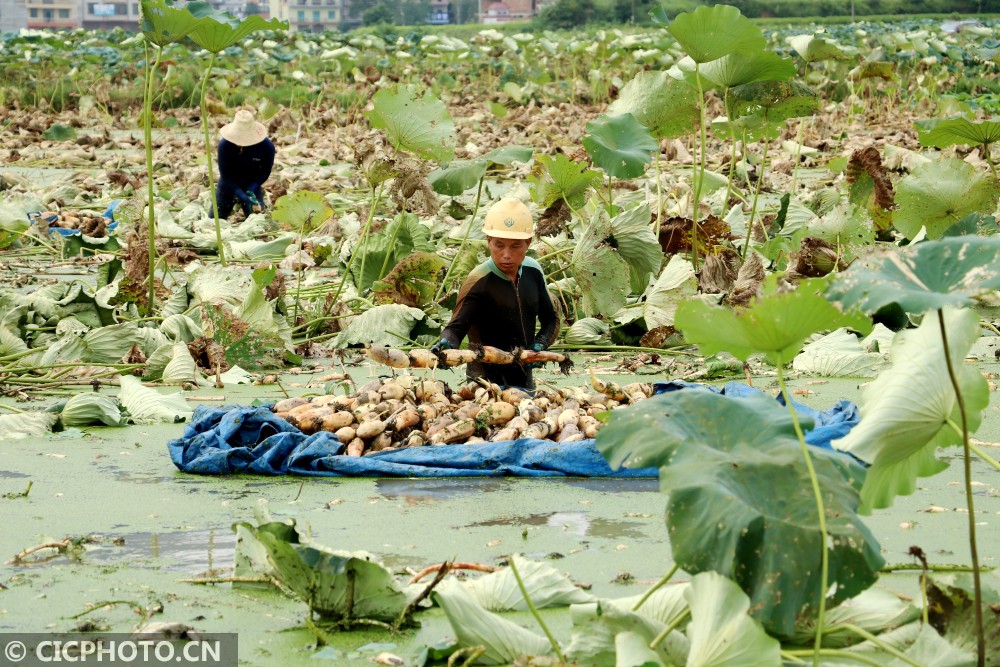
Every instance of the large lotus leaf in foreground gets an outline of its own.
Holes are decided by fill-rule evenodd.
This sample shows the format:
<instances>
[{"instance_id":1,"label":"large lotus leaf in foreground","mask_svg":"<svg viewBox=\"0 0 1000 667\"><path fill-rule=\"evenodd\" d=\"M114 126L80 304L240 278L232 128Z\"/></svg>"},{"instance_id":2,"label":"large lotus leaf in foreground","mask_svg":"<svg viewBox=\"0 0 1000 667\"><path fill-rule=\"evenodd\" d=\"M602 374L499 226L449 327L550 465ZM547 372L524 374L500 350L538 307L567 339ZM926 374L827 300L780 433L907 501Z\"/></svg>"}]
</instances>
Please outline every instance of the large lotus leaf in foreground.
<instances>
[{"instance_id":1,"label":"large lotus leaf in foreground","mask_svg":"<svg viewBox=\"0 0 1000 667\"><path fill-rule=\"evenodd\" d=\"M916 237L922 227L926 228L928 239L938 239L951 227L971 213L993 213L1000 198L1000 182L995 176L959 159L940 159L922 165L901 180L896 189L896 202L898 209L893 216L893 225L909 239Z\"/></svg>"},{"instance_id":2,"label":"large lotus leaf in foreground","mask_svg":"<svg viewBox=\"0 0 1000 667\"><path fill-rule=\"evenodd\" d=\"M962 444L962 434L951 425L962 423L944 356L938 318L929 314L918 329L901 332L894 340L892 348L893 365L865 388L861 408L863 419L846 437L834 443L836 447L872 464L862 490L863 510L889 507L896 495L909 495L915 490L917 477L934 475L948 466L934 457L937 447ZM976 368L963 365L962 361L979 334L978 317L973 310L948 311L945 317L950 356L965 400L969 430L974 433L981 421L981 413L989 403L988 384Z\"/></svg>"},{"instance_id":3,"label":"large lotus leaf in foreground","mask_svg":"<svg viewBox=\"0 0 1000 667\"><path fill-rule=\"evenodd\" d=\"M877 542L857 515L865 469L847 456L813 448L812 457L828 514L826 540L818 526L809 473L788 412L767 396L733 399L705 391L663 393L627 410L616 412L598 437L597 446L613 466L661 466L661 486L669 495L666 521L674 560L686 571L696 573L713 570L734 579L750 597L753 614L772 634L790 635L801 616L813 614L819 599L821 548L829 543L829 585L836 588L829 601L834 605L861 592L874 582L883 563Z\"/></svg>"},{"instance_id":4,"label":"large lotus leaf in foreground","mask_svg":"<svg viewBox=\"0 0 1000 667\"><path fill-rule=\"evenodd\" d=\"M921 243L855 263L845 272L838 275L827 290L826 297L849 306L859 307L866 312L874 312L886 305L897 303L908 313L918 314L948 306L959 307L972 305L974 297L1000 288L1000 238L956 237Z\"/></svg>"},{"instance_id":5,"label":"large lotus leaf in foreground","mask_svg":"<svg viewBox=\"0 0 1000 667\"><path fill-rule=\"evenodd\" d=\"M843 312L824 298L822 292L827 286L827 279L811 279L802 281L795 290L785 290L778 285L776 276L772 275L765 281L763 294L749 309L739 312L693 300L682 303L676 311L675 326L683 331L687 341L698 345L703 354L708 355L724 350L745 361L753 353L764 352L772 364L787 363L797 354L808 336L818 331L835 329L844 326L867 334L871 329L871 322L858 312Z\"/></svg>"},{"instance_id":6,"label":"large lotus leaf in foreground","mask_svg":"<svg viewBox=\"0 0 1000 667\"><path fill-rule=\"evenodd\" d=\"M700 71L703 77L724 88L728 88L757 81L778 81L792 79L796 74L796 68L791 59L783 58L777 54L769 51L763 51L755 54L731 54L703 65Z\"/></svg>"},{"instance_id":7,"label":"large lotus leaf in foreground","mask_svg":"<svg viewBox=\"0 0 1000 667\"><path fill-rule=\"evenodd\" d=\"M686 631L691 642L690 652L686 663L686 667L757 667L761 665L776 665L781 662L780 645L777 640L767 635L757 622L748 615L750 602L745 594L730 580L715 572L704 572L693 577L690 586L685 593L691 609L691 621Z\"/></svg>"},{"instance_id":8,"label":"large lotus leaf in foreground","mask_svg":"<svg viewBox=\"0 0 1000 667\"><path fill-rule=\"evenodd\" d=\"M374 107L366 114L373 128L384 130L390 143L395 147L410 151L422 159L442 161L447 161L453 156L454 124L443 102L428 93L417 99L414 89L397 86L378 91L372 99Z\"/></svg>"},{"instance_id":9,"label":"large lotus leaf in foreground","mask_svg":"<svg viewBox=\"0 0 1000 667\"><path fill-rule=\"evenodd\" d=\"M766 41L759 27L746 17L735 7L727 5L715 5L713 6L701 6L693 11L679 14L669 26L666 31L673 36L692 59L699 63L706 63L732 53L754 53L763 50L766 45Z\"/></svg>"},{"instance_id":10,"label":"large lotus leaf in foreground","mask_svg":"<svg viewBox=\"0 0 1000 667\"><path fill-rule=\"evenodd\" d=\"M139 27L146 38L155 45L162 47L181 41L205 22L205 17L213 11L209 2L189 2L182 8L175 7L167 0L140 0L141 16Z\"/></svg>"}]
</instances>

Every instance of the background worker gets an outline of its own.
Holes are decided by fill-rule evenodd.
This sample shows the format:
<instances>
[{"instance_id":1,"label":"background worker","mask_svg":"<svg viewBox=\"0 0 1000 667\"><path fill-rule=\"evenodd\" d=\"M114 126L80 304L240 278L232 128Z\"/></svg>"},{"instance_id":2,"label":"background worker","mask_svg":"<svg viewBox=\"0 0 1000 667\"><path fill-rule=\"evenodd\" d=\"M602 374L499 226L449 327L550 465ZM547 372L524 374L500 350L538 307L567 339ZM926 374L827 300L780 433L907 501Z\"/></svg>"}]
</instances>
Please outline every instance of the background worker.
<instances>
[{"instance_id":1,"label":"background worker","mask_svg":"<svg viewBox=\"0 0 1000 667\"><path fill-rule=\"evenodd\" d=\"M538 262L525 256L535 231L531 213L523 203L516 199L505 198L494 204L486 214L483 230L487 237L490 259L473 269L460 288L453 316L432 351L458 347L467 334L472 345L487 345L511 352L516 348L540 351L549 347L554 341L558 332L558 318L545 285L543 272ZM481 377L500 385L534 389L531 364L488 364L477 362L467 365L468 377ZM536 320L539 326L536 334Z\"/></svg>"},{"instance_id":2,"label":"background worker","mask_svg":"<svg viewBox=\"0 0 1000 667\"><path fill-rule=\"evenodd\" d=\"M250 111L241 109L236 113L233 121L220 130L221 139L218 148L218 160L220 176L216 191L216 201L220 218L228 218L233 210L235 203L239 201L246 216L263 209L263 196L262 185L269 177L273 166L276 150L274 145L268 137L266 127L256 120Z\"/></svg>"}]
</instances>

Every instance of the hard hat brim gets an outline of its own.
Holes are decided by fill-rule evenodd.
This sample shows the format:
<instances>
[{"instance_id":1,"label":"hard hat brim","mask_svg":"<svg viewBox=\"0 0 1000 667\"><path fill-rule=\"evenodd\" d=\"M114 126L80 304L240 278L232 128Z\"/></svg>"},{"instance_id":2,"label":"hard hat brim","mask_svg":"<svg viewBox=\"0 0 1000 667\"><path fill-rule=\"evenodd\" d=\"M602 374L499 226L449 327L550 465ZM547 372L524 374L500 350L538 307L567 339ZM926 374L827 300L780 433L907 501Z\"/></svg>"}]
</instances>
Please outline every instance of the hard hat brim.
<instances>
[{"instance_id":1,"label":"hard hat brim","mask_svg":"<svg viewBox=\"0 0 1000 667\"><path fill-rule=\"evenodd\" d=\"M492 237L515 240L527 240L533 238L533 233L529 232L523 232L489 229L491 230L483 230L485 235L488 237Z\"/></svg>"}]
</instances>

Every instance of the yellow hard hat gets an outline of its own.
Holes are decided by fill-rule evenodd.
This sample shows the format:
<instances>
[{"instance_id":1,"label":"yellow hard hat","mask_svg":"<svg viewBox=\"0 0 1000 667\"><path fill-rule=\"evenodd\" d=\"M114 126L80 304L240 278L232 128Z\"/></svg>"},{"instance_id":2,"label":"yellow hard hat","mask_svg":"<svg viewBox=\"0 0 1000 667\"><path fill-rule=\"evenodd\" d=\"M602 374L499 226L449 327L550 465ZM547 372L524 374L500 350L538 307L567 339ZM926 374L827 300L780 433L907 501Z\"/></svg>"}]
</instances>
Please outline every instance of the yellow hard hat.
<instances>
[{"instance_id":1,"label":"yellow hard hat","mask_svg":"<svg viewBox=\"0 0 1000 667\"><path fill-rule=\"evenodd\" d=\"M485 217L483 232L488 236L507 239L531 239L534 232L533 220L530 212L526 205L516 198L503 198L491 206Z\"/></svg>"}]
</instances>

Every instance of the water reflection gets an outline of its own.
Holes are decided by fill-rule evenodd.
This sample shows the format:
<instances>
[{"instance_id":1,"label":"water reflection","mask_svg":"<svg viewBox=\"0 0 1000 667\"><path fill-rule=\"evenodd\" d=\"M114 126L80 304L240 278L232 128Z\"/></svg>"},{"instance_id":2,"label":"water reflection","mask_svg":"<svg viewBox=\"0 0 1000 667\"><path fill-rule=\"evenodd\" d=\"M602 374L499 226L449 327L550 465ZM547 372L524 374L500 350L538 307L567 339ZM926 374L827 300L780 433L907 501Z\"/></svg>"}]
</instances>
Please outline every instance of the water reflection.
<instances>
[{"instance_id":1,"label":"water reflection","mask_svg":"<svg viewBox=\"0 0 1000 667\"><path fill-rule=\"evenodd\" d=\"M652 524L635 521L618 521L600 518L591 518L586 511L561 511L518 516L506 516L470 524L467 527L510 526L546 526L560 529L578 537L627 538L644 538L643 527Z\"/></svg>"}]
</instances>

